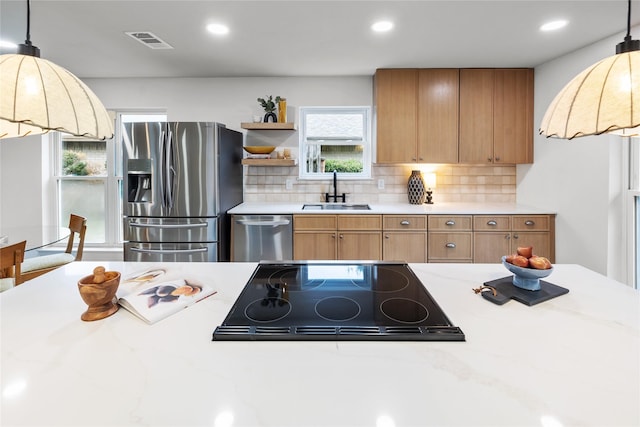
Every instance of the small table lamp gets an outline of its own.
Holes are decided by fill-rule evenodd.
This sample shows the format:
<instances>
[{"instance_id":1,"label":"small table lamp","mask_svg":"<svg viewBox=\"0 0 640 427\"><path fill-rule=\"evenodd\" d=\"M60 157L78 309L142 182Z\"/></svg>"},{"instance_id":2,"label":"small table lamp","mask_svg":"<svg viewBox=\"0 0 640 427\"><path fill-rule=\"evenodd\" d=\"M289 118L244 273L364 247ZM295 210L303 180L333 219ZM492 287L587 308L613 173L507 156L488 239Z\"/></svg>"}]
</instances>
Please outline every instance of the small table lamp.
<instances>
[{"instance_id":1,"label":"small table lamp","mask_svg":"<svg viewBox=\"0 0 640 427\"><path fill-rule=\"evenodd\" d=\"M434 173L428 173L424 175L424 179L426 190L426 199L425 203L428 204L433 204L432 197L432 190L437 187L436 186L436 174Z\"/></svg>"}]
</instances>

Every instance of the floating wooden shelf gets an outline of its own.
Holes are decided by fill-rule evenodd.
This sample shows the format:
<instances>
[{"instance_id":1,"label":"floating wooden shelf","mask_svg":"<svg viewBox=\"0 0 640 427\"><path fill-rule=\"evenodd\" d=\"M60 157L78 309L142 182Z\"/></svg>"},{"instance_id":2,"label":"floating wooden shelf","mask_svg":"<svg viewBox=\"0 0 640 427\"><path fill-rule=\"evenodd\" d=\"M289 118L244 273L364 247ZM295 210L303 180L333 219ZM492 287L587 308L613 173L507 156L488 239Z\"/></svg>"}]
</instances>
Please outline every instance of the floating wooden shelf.
<instances>
[{"instance_id":1,"label":"floating wooden shelf","mask_svg":"<svg viewBox=\"0 0 640 427\"><path fill-rule=\"evenodd\" d=\"M245 158L241 160L243 165L258 166L293 166L297 165L297 159L259 159Z\"/></svg>"},{"instance_id":2,"label":"floating wooden shelf","mask_svg":"<svg viewBox=\"0 0 640 427\"><path fill-rule=\"evenodd\" d=\"M295 123L288 123L290 122L284 123L263 123L243 122L241 124L241 128L251 130L295 130Z\"/></svg>"}]
</instances>

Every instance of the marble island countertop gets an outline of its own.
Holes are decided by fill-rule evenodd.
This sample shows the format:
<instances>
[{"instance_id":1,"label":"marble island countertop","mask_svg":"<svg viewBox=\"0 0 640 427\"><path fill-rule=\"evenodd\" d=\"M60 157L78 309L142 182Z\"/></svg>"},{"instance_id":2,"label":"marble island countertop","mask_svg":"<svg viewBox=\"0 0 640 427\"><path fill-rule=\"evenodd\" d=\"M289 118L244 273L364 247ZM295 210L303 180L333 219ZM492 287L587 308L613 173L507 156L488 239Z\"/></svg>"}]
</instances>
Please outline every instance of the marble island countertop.
<instances>
[{"instance_id":1,"label":"marble island countertop","mask_svg":"<svg viewBox=\"0 0 640 427\"><path fill-rule=\"evenodd\" d=\"M393 214L406 215L431 214L435 215L440 214L454 214L461 215L466 214L470 215L477 214L502 214L506 215L529 214L556 214L547 210L519 204L507 203L441 203L414 205L407 203L369 203L371 210L303 210L304 202L289 203L245 202L229 210L229 214L351 214ZM305 204L322 204L319 202L309 202ZM349 204L367 204L358 202Z\"/></svg>"},{"instance_id":2,"label":"marble island countertop","mask_svg":"<svg viewBox=\"0 0 640 427\"><path fill-rule=\"evenodd\" d=\"M213 331L224 319L257 264L253 263L175 263L167 267L207 277L218 293L154 325L148 325L122 309L106 319L84 323L79 317L86 308L75 283L98 265L127 274L158 266L154 264L111 262L76 262L0 294L2 395L0 425L77 426L169 425L174 426L441 426L454 425L477 426L640 426L640 292L577 265L556 265L548 281L569 289L570 293L531 307L512 301L498 307L471 291L486 281L509 275L501 264L409 264L454 324L464 331L467 342L362 342L326 341L266 342L211 341Z\"/></svg>"}]
</instances>

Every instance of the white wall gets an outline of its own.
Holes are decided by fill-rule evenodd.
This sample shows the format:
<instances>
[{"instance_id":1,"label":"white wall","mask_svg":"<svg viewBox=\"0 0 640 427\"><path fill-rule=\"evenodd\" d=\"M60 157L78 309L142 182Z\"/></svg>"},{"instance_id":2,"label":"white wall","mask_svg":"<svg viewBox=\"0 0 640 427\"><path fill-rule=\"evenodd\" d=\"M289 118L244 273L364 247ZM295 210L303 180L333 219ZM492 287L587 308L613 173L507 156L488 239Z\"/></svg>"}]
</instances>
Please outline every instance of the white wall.
<instances>
[{"instance_id":1,"label":"white wall","mask_svg":"<svg viewBox=\"0 0 640 427\"><path fill-rule=\"evenodd\" d=\"M596 62L615 53L615 45L623 39L624 33L591 45L535 68L535 101L534 122L536 129L536 136L534 140L534 163L530 165L519 165L517 169L517 201L521 203L557 212L556 231L556 262L561 263L577 263L624 282L619 260L624 252L621 226L623 217L620 193L621 137L605 135L579 138L570 141L548 138L537 135L537 129L548 106L559 91L579 72Z\"/></svg>"}]
</instances>

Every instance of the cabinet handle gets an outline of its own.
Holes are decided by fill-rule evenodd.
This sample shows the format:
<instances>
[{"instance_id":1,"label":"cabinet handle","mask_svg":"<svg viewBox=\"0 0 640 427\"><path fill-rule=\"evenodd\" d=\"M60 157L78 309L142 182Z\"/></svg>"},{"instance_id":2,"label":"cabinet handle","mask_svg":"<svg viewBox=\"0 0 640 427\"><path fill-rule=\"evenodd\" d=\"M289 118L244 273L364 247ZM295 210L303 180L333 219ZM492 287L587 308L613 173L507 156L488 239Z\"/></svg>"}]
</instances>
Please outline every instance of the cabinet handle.
<instances>
[{"instance_id":1,"label":"cabinet handle","mask_svg":"<svg viewBox=\"0 0 640 427\"><path fill-rule=\"evenodd\" d=\"M525 223L525 225L530 226L536 225L534 224L536 223L532 220L526 220Z\"/></svg>"},{"instance_id":2,"label":"cabinet handle","mask_svg":"<svg viewBox=\"0 0 640 427\"><path fill-rule=\"evenodd\" d=\"M492 162L492 158L490 157L486 160L488 160L488 162Z\"/></svg>"},{"instance_id":3,"label":"cabinet handle","mask_svg":"<svg viewBox=\"0 0 640 427\"><path fill-rule=\"evenodd\" d=\"M456 244L454 243L447 243L446 242L445 247L450 248L455 248L456 246Z\"/></svg>"},{"instance_id":4,"label":"cabinet handle","mask_svg":"<svg viewBox=\"0 0 640 427\"><path fill-rule=\"evenodd\" d=\"M495 160L497 162L501 161L500 160L500 157L496 157Z\"/></svg>"},{"instance_id":5,"label":"cabinet handle","mask_svg":"<svg viewBox=\"0 0 640 427\"><path fill-rule=\"evenodd\" d=\"M414 157L412 157L412 161L414 161L415 163L416 159L415 157Z\"/></svg>"},{"instance_id":6,"label":"cabinet handle","mask_svg":"<svg viewBox=\"0 0 640 427\"><path fill-rule=\"evenodd\" d=\"M497 224L498 223L494 220L491 220L487 222L487 225L492 226L496 226Z\"/></svg>"},{"instance_id":7,"label":"cabinet handle","mask_svg":"<svg viewBox=\"0 0 640 427\"><path fill-rule=\"evenodd\" d=\"M389 239L391 237L388 235L389 234L385 235L385 239Z\"/></svg>"},{"instance_id":8,"label":"cabinet handle","mask_svg":"<svg viewBox=\"0 0 640 427\"><path fill-rule=\"evenodd\" d=\"M445 225L450 226L451 226L455 225L455 221L453 220L450 220L446 221Z\"/></svg>"},{"instance_id":9,"label":"cabinet handle","mask_svg":"<svg viewBox=\"0 0 640 427\"><path fill-rule=\"evenodd\" d=\"M403 220L399 223L402 225L410 225L410 222L407 220Z\"/></svg>"},{"instance_id":10,"label":"cabinet handle","mask_svg":"<svg viewBox=\"0 0 640 427\"><path fill-rule=\"evenodd\" d=\"M341 234L339 236L340 239L343 239L344 236Z\"/></svg>"},{"instance_id":11,"label":"cabinet handle","mask_svg":"<svg viewBox=\"0 0 640 427\"><path fill-rule=\"evenodd\" d=\"M333 234L330 236L334 239L337 237L335 236L337 235Z\"/></svg>"},{"instance_id":12,"label":"cabinet handle","mask_svg":"<svg viewBox=\"0 0 640 427\"><path fill-rule=\"evenodd\" d=\"M508 234L506 234L505 237L506 240L510 240L510 235Z\"/></svg>"},{"instance_id":13,"label":"cabinet handle","mask_svg":"<svg viewBox=\"0 0 640 427\"><path fill-rule=\"evenodd\" d=\"M513 237L514 239L518 239L519 237L519 235L518 234L514 234Z\"/></svg>"}]
</instances>

